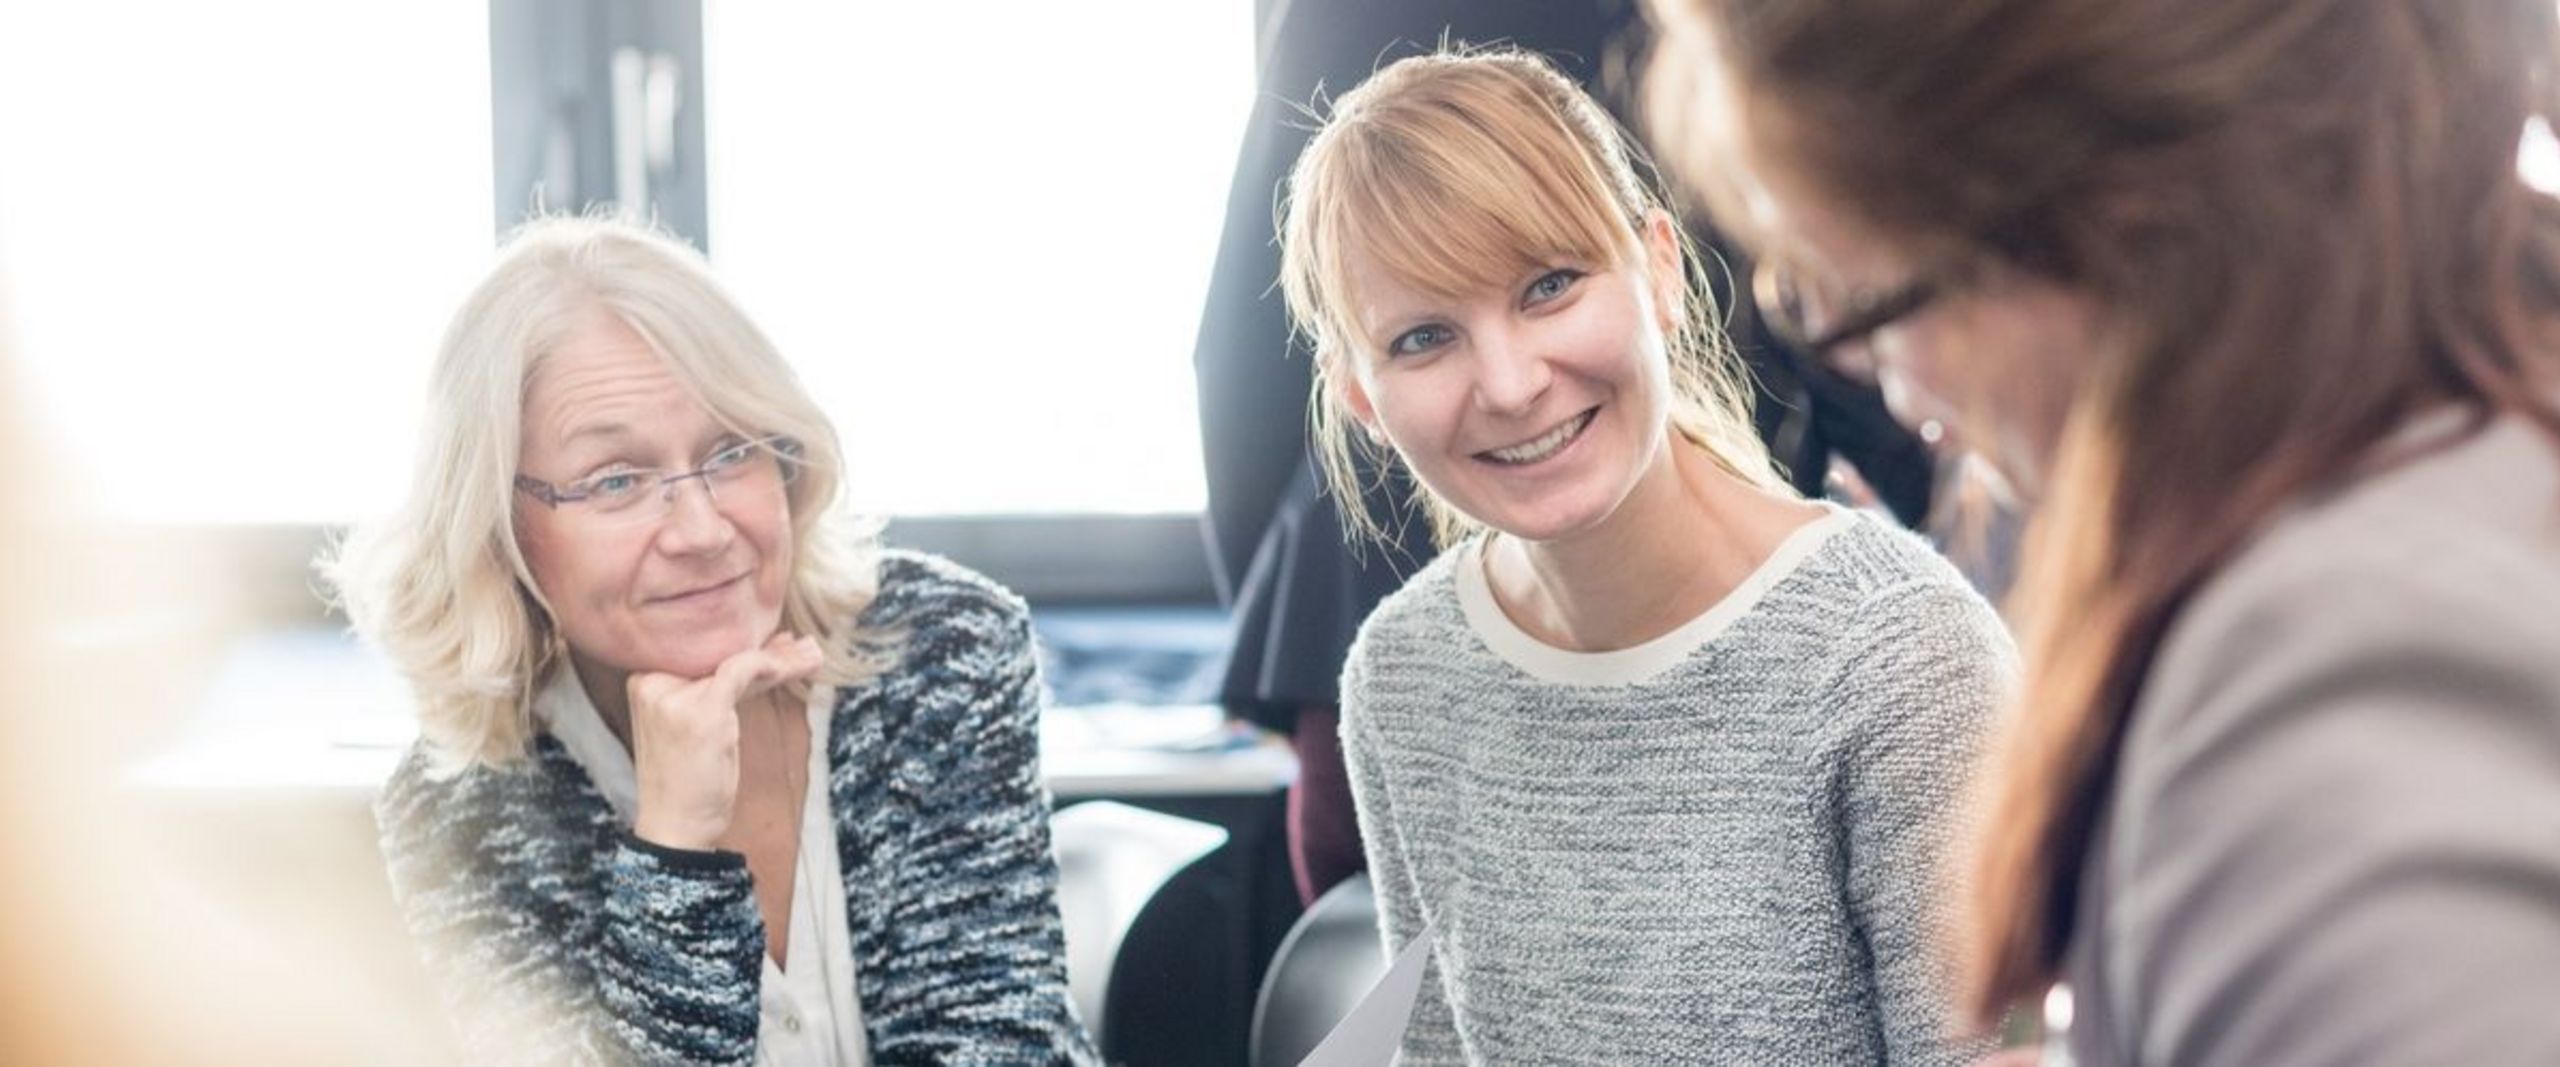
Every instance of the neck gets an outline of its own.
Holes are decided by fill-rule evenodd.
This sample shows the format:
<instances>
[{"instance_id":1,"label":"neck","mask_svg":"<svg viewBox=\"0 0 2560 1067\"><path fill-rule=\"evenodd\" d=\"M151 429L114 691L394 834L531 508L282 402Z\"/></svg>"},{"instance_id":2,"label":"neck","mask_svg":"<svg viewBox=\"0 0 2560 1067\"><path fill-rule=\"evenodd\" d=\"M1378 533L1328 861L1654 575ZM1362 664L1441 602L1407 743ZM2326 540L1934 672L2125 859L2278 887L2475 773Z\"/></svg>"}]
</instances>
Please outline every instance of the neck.
<instances>
[{"instance_id":1,"label":"neck","mask_svg":"<svg viewBox=\"0 0 2560 1067\"><path fill-rule=\"evenodd\" d=\"M602 720L627 751L633 751L627 684L629 673L591 660L572 651L569 658L578 681Z\"/></svg>"},{"instance_id":2,"label":"neck","mask_svg":"<svg viewBox=\"0 0 2560 1067\"><path fill-rule=\"evenodd\" d=\"M1567 538L1537 543L1501 536L1486 543L1486 573L1497 603L1514 622L1543 642L1573 651L1608 651L1632 647L1666 634L1712 607L1746 579L1792 531L1822 514L1819 506L1754 486L1724 470L1705 450L1674 434L1625 500L1597 526Z\"/></svg>"}]
</instances>

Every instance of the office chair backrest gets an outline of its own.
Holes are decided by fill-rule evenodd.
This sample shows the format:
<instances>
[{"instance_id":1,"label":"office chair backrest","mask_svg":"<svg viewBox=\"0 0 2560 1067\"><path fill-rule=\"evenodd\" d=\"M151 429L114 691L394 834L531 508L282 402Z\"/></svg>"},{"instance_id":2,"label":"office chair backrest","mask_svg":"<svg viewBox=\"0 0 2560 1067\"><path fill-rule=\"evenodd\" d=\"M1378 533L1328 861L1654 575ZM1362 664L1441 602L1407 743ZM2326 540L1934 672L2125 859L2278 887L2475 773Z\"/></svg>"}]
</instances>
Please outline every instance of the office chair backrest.
<instances>
[{"instance_id":1,"label":"office chair backrest","mask_svg":"<svg viewBox=\"0 0 2560 1067\"><path fill-rule=\"evenodd\" d=\"M1108 801L1087 801L1062 809L1052 817L1052 830L1060 871L1059 902L1064 933L1070 995L1097 1042L1107 1041L1105 999L1121 948L1145 907L1176 874L1223 845L1228 834L1217 826Z\"/></svg>"},{"instance_id":2,"label":"office chair backrest","mask_svg":"<svg viewBox=\"0 0 2560 1067\"><path fill-rule=\"evenodd\" d=\"M1264 977L1253 1018L1252 1067L1296 1067L1387 971L1388 961L1379 930L1375 898L1367 874L1358 874L1327 892L1303 915L1281 945Z\"/></svg>"}]
</instances>

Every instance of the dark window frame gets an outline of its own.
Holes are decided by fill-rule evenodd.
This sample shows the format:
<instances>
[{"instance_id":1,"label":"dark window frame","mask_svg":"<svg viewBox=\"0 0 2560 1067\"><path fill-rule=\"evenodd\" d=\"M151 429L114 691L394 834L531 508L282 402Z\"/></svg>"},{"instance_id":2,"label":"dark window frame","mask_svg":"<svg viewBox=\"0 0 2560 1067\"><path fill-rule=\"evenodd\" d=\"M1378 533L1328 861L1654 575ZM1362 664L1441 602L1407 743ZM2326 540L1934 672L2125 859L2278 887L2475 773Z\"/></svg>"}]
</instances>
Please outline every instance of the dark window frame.
<instances>
[{"instance_id":1,"label":"dark window frame","mask_svg":"<svg viewBox=\"0 0 2560 1067\"><path fill-rule=\"evenodd\" d=\"M710 253L713 239L707 213L701 0L490 0L494 186L500 235L538 212L579 212L622 202L640 159L641 215ZM892 517L884 535L887 544L934 552L986 573L1038 604L1209 604L1218 602L1199 514L1120 515L1100 513Z\"/></svg>"}]
</instances>

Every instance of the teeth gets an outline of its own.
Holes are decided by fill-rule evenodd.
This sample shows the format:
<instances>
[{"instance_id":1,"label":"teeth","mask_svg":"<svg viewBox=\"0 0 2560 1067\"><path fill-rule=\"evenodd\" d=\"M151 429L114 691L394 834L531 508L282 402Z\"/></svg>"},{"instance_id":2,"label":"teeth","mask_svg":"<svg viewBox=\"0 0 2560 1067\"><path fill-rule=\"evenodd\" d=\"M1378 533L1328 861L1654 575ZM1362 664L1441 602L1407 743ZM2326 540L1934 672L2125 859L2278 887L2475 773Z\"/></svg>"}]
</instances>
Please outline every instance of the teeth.
<instances>
[{"instance_id":1,"label":"teeth","mask_svg":"<svg viewBox=\"0 0 2560 1067\"><path fill-rule=\"evenodd\" d=\"M1568 442L1586 426L1591 414L1587 412L1536 439L1519 445L1490 451L1489 455L1503 463L1524 464L1541 460L1552 454Z\"/></svg>"}]
</instances>

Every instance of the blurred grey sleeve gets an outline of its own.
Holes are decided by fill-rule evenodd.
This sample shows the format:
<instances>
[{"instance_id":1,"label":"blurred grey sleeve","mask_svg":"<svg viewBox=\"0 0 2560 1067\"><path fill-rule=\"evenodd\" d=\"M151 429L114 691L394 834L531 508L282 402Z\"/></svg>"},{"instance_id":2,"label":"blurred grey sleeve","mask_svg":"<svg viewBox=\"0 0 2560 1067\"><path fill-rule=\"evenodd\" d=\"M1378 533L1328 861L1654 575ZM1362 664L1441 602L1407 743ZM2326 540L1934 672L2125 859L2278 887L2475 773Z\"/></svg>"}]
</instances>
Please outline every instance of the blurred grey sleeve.
<instances>
[{"instance_id":1,"label":"blurred grey sleeve","mask_svg":"<svg viewBox=\"0 0 2560 1067\"><path fill-rule=\"evenodd\" d=\"M2115 900L2104 935L2118 1002L2106 1006L2136 1040L2139 1061L2191 1065L2560 1064L2560 606L2514 595L2515 585L2494 579L2451 582L2438 566L2421 582L2397 567L2327 567L2251 572L2236 589L2210 588L2163 646L2129 738L2106 871Z\"/></svg>"}]
</instances>

